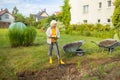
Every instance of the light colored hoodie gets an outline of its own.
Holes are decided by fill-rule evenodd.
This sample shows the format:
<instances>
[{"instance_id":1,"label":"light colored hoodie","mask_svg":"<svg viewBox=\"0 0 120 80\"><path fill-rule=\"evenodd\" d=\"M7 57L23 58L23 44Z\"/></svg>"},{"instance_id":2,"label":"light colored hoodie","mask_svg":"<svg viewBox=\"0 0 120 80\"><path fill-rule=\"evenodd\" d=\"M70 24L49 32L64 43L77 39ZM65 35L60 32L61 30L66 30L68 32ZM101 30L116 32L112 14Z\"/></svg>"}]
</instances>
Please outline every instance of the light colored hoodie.
<instances>
[{"instance_id":1,"label":"light colored hoodie","mask_svg":"<svg viewBox=\"0 0 120 80\"><path fill-rule=\"evenodd\" d=\"M49 27L46 32L47 38L47 43L50 44L51 44L52 40L51 42L52 29L53 28ZM56 35L57 39L60 38L60 33L58 28L56 26Z\"/></svg>"}]
</instances>

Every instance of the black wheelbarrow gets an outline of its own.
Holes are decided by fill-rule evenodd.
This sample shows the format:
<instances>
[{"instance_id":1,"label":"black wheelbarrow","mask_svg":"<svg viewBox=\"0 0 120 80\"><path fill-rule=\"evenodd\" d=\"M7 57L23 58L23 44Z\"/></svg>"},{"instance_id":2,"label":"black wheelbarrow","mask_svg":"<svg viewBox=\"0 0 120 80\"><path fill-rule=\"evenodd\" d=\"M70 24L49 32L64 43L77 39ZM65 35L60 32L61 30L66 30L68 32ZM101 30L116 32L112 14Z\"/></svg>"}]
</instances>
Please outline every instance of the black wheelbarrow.
<instances>
[{"instance_id":1,"label":"black wheelbarrow","mask_svg":"<svg viewBox=\"0 0 120 80\"><path fill-rule=\"evenodd\" d=\"M103 40L98 43L97 43L93 41L90 42L97 44L96 45L102 48L106 48L111 54L112 52L116 46L120 46L120 42L116 41L118 40L112 39L107 39Z\"/></svg>"},{"instance_id":2,"label":"black wheelbarrow","mask_svg":"<svg viewBox=\"0 0 120 80\"><path fill-rule=\"evenodd\" d=\"M85 51L82 49L80 49L80 45L81 47L84 43L84 41L82 40L74 42L72 42L67 44L63 46L63 49L65 53L75 53L79 56L80 56L84 55Z\"/></svg>"}]
</instances>

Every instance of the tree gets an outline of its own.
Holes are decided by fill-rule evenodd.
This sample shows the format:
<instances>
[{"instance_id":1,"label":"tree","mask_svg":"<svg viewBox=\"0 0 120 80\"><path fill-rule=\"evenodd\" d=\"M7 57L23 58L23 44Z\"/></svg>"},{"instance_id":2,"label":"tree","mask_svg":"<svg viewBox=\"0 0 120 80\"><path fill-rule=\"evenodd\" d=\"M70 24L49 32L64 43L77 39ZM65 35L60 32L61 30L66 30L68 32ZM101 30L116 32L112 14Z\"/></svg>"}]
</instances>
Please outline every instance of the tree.
<instances>
[{"instance_id":1,"label":"tree","mask_svg":"<svg viewBox=\"0 0 120 80\"><path fill-rule=\"evenodd\" d=\"M16 6L15 6L12 11L12 14L15 18L15 22L25 22L25 19L23 15L19 13L19 11Z\"/></svg>"},{"instance_id":2,"label":"tree","mask_svg":"<svg viewBox=\"0 0 120 80\"><path fill-rule=\"evenodd\" d=\"M120 28L120 0L115 0L115 2L113 3L115 7L114 12L112 18L112 22L115 28Z\"/></svg>"},{"instance_id":3,"label":"tree","mask_svg":"<svg viewBox=\"0 0 120 80\"><path fill-rule=\"evenodd\" d=\"M70 13L70 9L69 0L64 0L64 5L62 7L62 20L63 24L67 27L69 24L71 19L70 18L71 14Z\"/></svg>"},{"instance_id":4,"label":"tree","mask_svg":"<svg viewBox=\"0 0 120 80\"><path fill-rule=\"evenodd\" d=\"M25 18L25 24L27 24L29 26L35 26L35 17L34 19L33 15L30 14L30 16Z\"/></svg>"},{"instance_id":5,"label":"tree","mask_svg":"<svg viewBox=\"0 0 120 80\"><path fill-rule=\"evenodd\" d=\"M15 6L12 11L13 16L14 15L17 14L19 10L18 10L16 6Z\"/></svg>"},{"instance_id":6,"label":"tree","mask_svg":"<svg viewBox=\"0 0 120 80\"><path fill-rule=\"evenodd\" d=\"M15 22L25 22L25 19L23 15L19 13L18 13L14 15L15 19Z\"/></svg>"},{"instance_id":7,"label":"tree","mask_svg":"<svg viewBox=\"0 0 120 80\"><path fill-rule=\"evenodd\" d=\"M62 22L62 12L56 15L56 20L57 20Z\"/></svg>"}]
</instances>

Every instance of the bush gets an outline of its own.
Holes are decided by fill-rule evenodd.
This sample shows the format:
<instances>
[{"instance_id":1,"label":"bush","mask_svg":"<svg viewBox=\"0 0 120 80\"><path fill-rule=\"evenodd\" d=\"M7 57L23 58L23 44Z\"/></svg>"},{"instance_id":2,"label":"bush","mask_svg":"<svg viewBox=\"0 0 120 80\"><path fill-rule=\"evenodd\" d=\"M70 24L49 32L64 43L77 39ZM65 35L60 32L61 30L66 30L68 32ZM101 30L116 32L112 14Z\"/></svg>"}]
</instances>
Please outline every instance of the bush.
<instances>
[{"instance_id":1,"label":"bush","mask_svg":"<svg viewBox=\"0 0 120 80\"><path fill-rule=\"evenodd\" d=\"M23 45L24 37L23 38L24 34L23 36L24 30L21 30L16 27L14 28L9 30L9 34L7 35L9 35L9 39L12 47L15 47Z\"/></svg>"},{"instance_id":2,"label":"bush","mask_svg":"<svg viewBox=\"0 0 120 80\"><path fill-rule=\"evenodd\" d=\"M32 27L28 27L23 30L20 29L16 27L15 27L11 29L9 29L9 33L8 33L11 46L12 47L26 46L28 46L32 44L35 39L36 35L36 30Z\"/></svg>"},{"instance_id":3,"label":"bush","mask_svg":"<svg viewBox=\"0 0 120 80\"><path fill-rule=\"evenodd\" d=\"M36 28L31 27L27 27L24 32L24 44L22 45L27 46L28 46L32 44L34 41L36 37L36 33L37 33L35 29Z\"/></svg>"},{"instance_id":4,"label":"bush","mask_svg":"<svg viewBox=\"0 0 120 80\"><path fill-rule=\"evenodd\" d=\"M78 25L71 25L68 27L67 28L65 32L67 33L65 34L74 34L72 35L76 34L84 36L90 36L94 37L107 38L112 38L114 33L113 34L113 29L109 26L111 25L94 24L80 24Z\"/></svg>"},{"instance_id":5,"label":"bush","mask_svg":"<svg viewBox=\"0 0 120 80\"><path fill-rule=\"evenodd\" d=\"M90 31L85 31L84 34L84 36L91 36L91 35Z\"/></svg>"},{"instance_id":6,"label":"bush","mask_svg":"<svg viewBox=\"0 0 120 80\"><path fill-rule=\"evenodd\" d=\"M62 22L58 21L57 24L57 26L61 32L64 32L65 30L65 26Z\"/></svg>"}]
</instances>

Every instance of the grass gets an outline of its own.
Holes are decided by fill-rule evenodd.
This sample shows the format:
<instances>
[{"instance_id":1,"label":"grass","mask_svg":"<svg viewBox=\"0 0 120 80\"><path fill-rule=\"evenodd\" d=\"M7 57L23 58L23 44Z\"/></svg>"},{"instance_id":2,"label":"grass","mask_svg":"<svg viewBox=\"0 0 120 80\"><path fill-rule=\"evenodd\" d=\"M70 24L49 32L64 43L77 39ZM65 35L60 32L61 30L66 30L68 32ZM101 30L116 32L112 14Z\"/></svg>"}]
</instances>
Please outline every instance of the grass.
<instances>
[{"instance_id":1,"label":"grass","mask_svg":"<svg viewBox=\"0 0 120 80\"><path fill-rule=\"evenodd\" d=\"M10 45L8 37L8 29L0 29L0 66L0 80L6 78L8 78L12 80L13 77L16 77L16 73L26 70L40 70L44 68L53 66L57 65L57 58L54 53L53 59L54 61L53 65L50 65L48 61L47 49L46 38L45 32L39 32L41 31L37 30L37 35L36 39L34 43L39 45L34 45L29 47L25 47L11 48ZM59 46L62 57L65 62L68 63L79 61L83 61L89 59L99 59L104 58L115 57L119 56L120 49L118 46L116 49L113 53L114 54L108 54L108 52L104 51L105 52L101 52L101 48L100 50L95 44L91 43L91 41L95 41L97 42L103 39L101 38L89 37L77 35L71 35L61 34L61 38L59 40ZM85 42L85 44L80 48L82 48L86 51L86 55L82 57L75 56L71 57L66 57L64 51L62 50L62 46L67 43L74 41L78 41L79 40L84 40Z\"/></svg>"}]
</instances>

